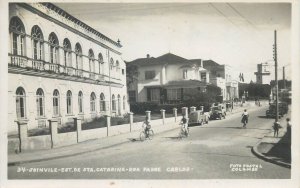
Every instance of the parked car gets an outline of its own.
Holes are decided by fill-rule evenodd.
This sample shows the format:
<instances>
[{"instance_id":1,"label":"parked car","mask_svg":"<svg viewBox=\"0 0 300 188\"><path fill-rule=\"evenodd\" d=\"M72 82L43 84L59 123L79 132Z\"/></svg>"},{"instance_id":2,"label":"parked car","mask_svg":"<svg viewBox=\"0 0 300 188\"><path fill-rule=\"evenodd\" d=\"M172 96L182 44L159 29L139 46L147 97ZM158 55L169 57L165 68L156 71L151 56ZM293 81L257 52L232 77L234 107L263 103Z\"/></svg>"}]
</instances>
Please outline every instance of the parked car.
<instances>
[{"instance_id":1,"label":"parked car","mask_svg":"<svg viewBox=\"0 0 300 188\"><path fill-rule=\"evenodd\" d=\"M215 106L211 107L210 112L210 119L220 119L220 121L223 117L225 120L226 116L226 111L224 105L220 104L217 106Z\"/></svg>"},{"instance_id":2,"label":"parked car","mask_svg":"<svg viewBox=\"0 0 300 188\"><path fill-rule=\"evenodd\" d=\"M204 123L208 124L209 118L209 116L202 111L200 110L199 110L189 113L189 117L188 115L189 121L189 125L192 124L198 124L203 125Z\"/></svg>"},{"instance_id":3,"label":"parked car","mask_svg":"<svg viewBox=\"0 0 300 188\"><path fill-rule=\"evenodd\" d=\"M279 118L284 117L282 116L288 112L288 107L287 103L278 103L278 111L279 109L278 114ZM266 112L266 117L269 118L275 118L276 116L276 105L277 104L273 103L269 105L269 109Z\"/></svg>"}]
</instances>

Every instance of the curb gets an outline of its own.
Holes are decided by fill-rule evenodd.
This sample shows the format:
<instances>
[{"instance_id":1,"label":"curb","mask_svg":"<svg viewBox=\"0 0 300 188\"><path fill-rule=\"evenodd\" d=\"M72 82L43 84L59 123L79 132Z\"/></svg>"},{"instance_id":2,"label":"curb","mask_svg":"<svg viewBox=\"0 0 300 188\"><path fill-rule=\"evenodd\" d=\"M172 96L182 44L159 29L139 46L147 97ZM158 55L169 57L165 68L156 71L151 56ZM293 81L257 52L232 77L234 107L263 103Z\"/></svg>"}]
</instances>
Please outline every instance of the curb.
<instances>
[{"instance_id":1,"label":"curb","mask_svg":"<svg viewBox=\"0 0 300 188\"><path fill-rule=\"evenodd\" d=\"M8 166L14 166L22 164L29 163L45 161L57 159L74 156L76 156L80 155L97 151L105 149L112 147L119 146L128 143L132 142L129 140L125 140L119 143L107 146L101 147L94 149L87 150L85 151L81 151L76 153L63 155L51 157L36 159L21 161L8 162ZM172 127L171 129L165 130L161 132L155 133L158 135L166 132L171 131L178 128L179 127Z\"/></svg>"},{"instance_id":2,"label":"curb","mask_svg":"<svg viewBox=\"0 0 300 188\"><path fill-rule=\"evenodd\" d=\"M251 148L252 153L259 158L268 162L275 164L291 169L291 164L275 160L270 157L268 157L259 152L257 148L259 144L260 146L261 142L261 140L257 145Z\"/></svg>"}]
</instances>

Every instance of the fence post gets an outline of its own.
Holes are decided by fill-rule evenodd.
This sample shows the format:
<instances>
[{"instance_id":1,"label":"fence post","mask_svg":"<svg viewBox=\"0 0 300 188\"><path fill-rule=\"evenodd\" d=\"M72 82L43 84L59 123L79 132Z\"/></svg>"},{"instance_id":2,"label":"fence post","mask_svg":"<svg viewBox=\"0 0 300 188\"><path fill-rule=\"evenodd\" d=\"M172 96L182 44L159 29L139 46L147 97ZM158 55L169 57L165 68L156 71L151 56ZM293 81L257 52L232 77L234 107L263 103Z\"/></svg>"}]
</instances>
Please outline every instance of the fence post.
<instances>
[{"instance_id":1,"label":"fence post","mask_svg":"<svg viewBox=\"0 0 300 188\"><path fill-rule=\"evenodd\" d=\"M58 127L58 120L56 119L47 120L49 121L50 130L51 138L51 148L53 148L57 146L58 142L58 137L57 139L58 133L57 129Z\"/></svg>"},{"instance_id":2,"label":"fence post","mask_svg":"<svg viewBox=\"0 0 300 188\"><path fill-rule=\"evenodd\" d=\"M190 112L195 112L196 111L196 107L192 106L191 108L190 106Z\"/></svg>"},{"instance_id":3,"label":"fence post","mask_svg":"<svg viewBox=\"0 0 300 188\"><path fill-rule=\"evenodd\" d=\"M21 121L16 121L18 125L18 129L19 143L19 152L23 152L21 151L25 149L25 146L28 138L27 127L28 120L19 120Z\"/></svg>"},{"instance_id":4,"label":"fence post","mask_svg":"<svg viewBox=\"0 0 300 188\"><path fill-rule=\"evenodd\" d=\"M182 116L184 116L188 117L188 107L182 107Z\"/></svg>"},{"instance_id":5,"label":"fence post","mask_svg":"<svg viewBox=\"0 0 300 188\"><path fill-rule=\"evenodd\" d=\"M129 116L130 130L130 132L132 132L133 118L133 113L131 112L130 111Z\"/></svg>"},{"instance_id":6,"label":"fence post","mask_svg":"<svg viewBox=\"0 0 300 188\"><path fill-rule=\"evenodd\" d=\"M175 123L177 120L177 108L173 108L173 114L175 118Z\"/></svg>"},{"instance_id":7,"label":"fence post","mask_svg":"<svg viewBox=\"0 0 300 188\"><path fill-rule=\"evenodd\" d=\"M106 115L106 122L107 132L107 136L109 136L109 129L111 125L111 117L108 115Z\"/></svg>"},{"instance_id":8,"label":"fence post","mask_svg":"<svg viewBox=\"0 0 300 188\"><path fill-rule=\"evenodd\" d=\"M151 111L145 111L146 115L147 118L148 116L148 120L151 121Z\"/></svg>"},{"instance_id":9,"label":"fence post","mask_svg":"<svg viewBox=\"0 0 300 188\"><path fill-rule=\"evenodd\" d=\"M76 128L77 134L77 142L78 144L81 140L81 136L82 126L81 127L82 122L81 118L73 118L74 120L74 124Z\"/></svg>"},{"instance_id":10,"label":"fence post","mask_svg":"<svg viewBox=\"0 0 300 188\"><path fill-rule=\"evenodd\" d=\"M161 114L163 125L165 124L165 110L163 109L159 110L161 111Z\"/></svg>"}]
</instances>

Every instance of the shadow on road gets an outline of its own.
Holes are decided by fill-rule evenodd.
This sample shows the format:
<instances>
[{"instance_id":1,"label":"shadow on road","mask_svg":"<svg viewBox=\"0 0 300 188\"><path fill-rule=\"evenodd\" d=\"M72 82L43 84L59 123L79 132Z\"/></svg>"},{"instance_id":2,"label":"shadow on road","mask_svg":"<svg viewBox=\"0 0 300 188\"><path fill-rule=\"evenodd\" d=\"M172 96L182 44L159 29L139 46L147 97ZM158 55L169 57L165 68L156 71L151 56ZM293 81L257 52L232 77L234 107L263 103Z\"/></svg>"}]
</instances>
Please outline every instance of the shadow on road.
<instances>
[{"instance_id":1,"label":"shadow on road","mask_svg":"<svg viewBox=\"0 0 300 188\"><path fill-rule=\"evenodd\" d=\"M283 161L284 162L291 163L291 137L287 134L285 134L278 143L271 148L268 152L264 153L263 154L267 156L277 158L277 160Z\"/></svg>"},{"instance_id":2,"label":"shadow on road","mask_svg":"<svg viewBox=\"0 0 300 188\"><path fill-rule=\"evenodd\" d=\"M241 126L239 127L198 127L201 128L214 128L229 129L246 129L244 130L248 129L263 130L271 130L269 129L255 128L247 127L245 128Z\"/></svg>"},{"instance_id":3,"label":"shadow on road","mask_svg":"<svg viewBox=\"0 0 300 188\"><path fill-rule=\"evenodd\" d=\"M175 137L176 136L172 137L162 137L164 138L174 140L179 140L181 138L177 136Z\"/></svg>"},{"instance_id":4,"label":"shadow on road","mask_svg":"<svg viewBox=\"0 0 300 188\"><path fill-rule=\"evenodd\" d=\"M269 119L273 119L266 116L257 116L258 118Z\"/></svg>"}]
</instances>

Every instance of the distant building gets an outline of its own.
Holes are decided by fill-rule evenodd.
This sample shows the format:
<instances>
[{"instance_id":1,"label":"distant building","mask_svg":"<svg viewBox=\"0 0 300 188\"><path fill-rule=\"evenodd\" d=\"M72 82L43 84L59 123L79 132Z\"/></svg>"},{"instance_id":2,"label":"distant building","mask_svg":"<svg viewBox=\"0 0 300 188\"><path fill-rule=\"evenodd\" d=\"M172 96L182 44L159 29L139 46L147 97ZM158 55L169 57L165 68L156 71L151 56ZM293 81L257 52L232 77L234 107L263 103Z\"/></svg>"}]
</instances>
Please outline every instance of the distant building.
<instances>
[{"instance_id":1,"label":"distant building","mask_svg":"<svg viewBox=\"0 0 300 188\"><path fill-rule=\"evenodd\" d=\"M238 77L232 68L228 65L221 65L217 63L212 60L204 60L203 63L203 68L209 71L210 79L210 83L219 87L223 90L222 91L223 100L231 100L235 98L239 98L238 86L239 80L238 82Z\"/></svg>"},{"instance_id":2,"label":"distant building","mask_svg":"<svg viewBox=\"0 0 300 188\"><path fill-rule=\"evenodd\" d=\"M127 68L130 69L133 67L136 67L137 79L129 84L128 85L128 90L129 100L131 103L138 102L156 102L160 104L165 103L171 104L172 103L178 103L183 100L186 93L189 93L190 89L196 89L200 91L205 91L207 85L209 84L210 80L209 72L203 68L202 61L201 59L195 59L189 60L170 53L157 57L158 58L150 57L148 54L146 58L140 58L130 62L127 62Z\"/></svg>"},{"instance_id":3,"label":"distant building","mask_svg":"<svg viewBox=\"0 0 300 188\"><path fill-rule=\"evenodd\" d=\"M106 114L121 115L129 111L127 100L126 75L125 73L126 67L124 62L121 57L121 47L120 43L113 40L102 34L83 22L56 6L50 3L9 3L9 27L8 80L8 132L17 132L18 127L16 122L24 121L28 121L28 129L48 126L48 120L53 118L57 119L60 126L74 119L75 116L87 121Z\"/></svg>"},{"instance_id":4,"label":"distant building","mask_svg":"<svg viewBox=\"0 0 300 188\"><path fill-rule=\"evenodd\" d=\"M267 63L259 63L261 64L257 64L257 72L253 73L256 75L256 83L261 84L270 84L271 80L275 78L274 77L271 70L271 65L270 65Z\"/></svg>"}]
</instances>

